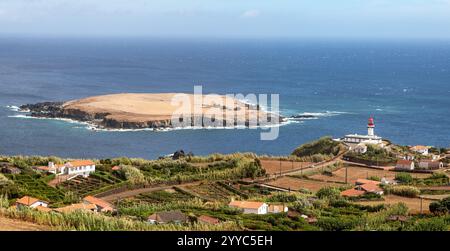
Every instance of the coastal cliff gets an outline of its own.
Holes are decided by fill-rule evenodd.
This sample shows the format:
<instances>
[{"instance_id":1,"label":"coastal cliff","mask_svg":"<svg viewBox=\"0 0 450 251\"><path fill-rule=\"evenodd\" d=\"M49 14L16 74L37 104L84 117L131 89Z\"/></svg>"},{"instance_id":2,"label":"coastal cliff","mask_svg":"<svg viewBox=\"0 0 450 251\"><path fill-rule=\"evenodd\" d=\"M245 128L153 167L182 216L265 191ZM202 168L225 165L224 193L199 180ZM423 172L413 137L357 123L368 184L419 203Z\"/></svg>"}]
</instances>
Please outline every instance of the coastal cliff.
<instances>
[{"instance_id":1,"label":"coastal cliff","mask_svg":"<svg viewBox=\"0 0 450 251\"><path fill-rule=\"evenodd\" d=\"M90 97L82 99L63 102L47 102L32 104L28 104L20 106L20 111L28 112L31 117L51 118L60 118L69 119L82 122L86 122L97 128L112 129L143 129L148 128L159 129L170 128L174 127L172 123L172 113L179 111L179 107L172 105L173 97L178 94L172 93L166 93L162 94L116 94ZM233 107L222 105L224 96L217 96L218 100L207 103L202 103L201 110L194 113L189 111L192 106L192 102L188 107L187 112L183 112L183 118L179 121L186 120L185 126L209 126L203 121L210 121L215 122L215 126L232 126L241 125L250 126L251 122L257 121L256 126L276 124L284 120L281 116L263 111L257 106L253 106L234 99ZM187 96L188 101L193 101L193 95L187 94L182 94ZM233 111L233 116L224 115L225 113ZM222 123L214 118L223 118ZM267 119L262 119L265 115ZM193 121L201 121L196 123Z\"/></svg>"}]
</instances>

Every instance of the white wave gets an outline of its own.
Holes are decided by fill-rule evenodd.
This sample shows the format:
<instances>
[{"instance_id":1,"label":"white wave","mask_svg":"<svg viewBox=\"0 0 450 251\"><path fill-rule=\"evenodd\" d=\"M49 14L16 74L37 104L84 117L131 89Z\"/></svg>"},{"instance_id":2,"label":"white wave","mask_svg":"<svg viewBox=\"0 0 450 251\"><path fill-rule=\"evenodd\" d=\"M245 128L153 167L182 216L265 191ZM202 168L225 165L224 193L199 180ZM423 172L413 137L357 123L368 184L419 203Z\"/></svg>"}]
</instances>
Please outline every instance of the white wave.
<instances>
[{"instance_id":1,"label":"white wave","mask_svg":"<svg viewBox=\"0 0 450 251\"><path fill-rule=\"evenodd\" d=\"M305 117L295 118L288 118L288 120L315 120L320 118L321 117L329 117L336 116L344 114L350 114L349 112L331 111L327 111L323 112L305 112L294 115L295 116L305 116ZM309 117L306 116L311 116Z\"/></svg>"},{"instance_id":2,"label":"white wave","mask_svg":"<svg viewBox=\"0 0 450 251\"><path fill-rule=\"evenodd\" d=\"M166 128L148 128L126 129L118 129L104 128L89 122L83 122L65 118L55 118L37 117L33 117L28 115L18 114L9 116L8 117L12 118L29 119L48 120L52 120L63 121L68 123L82 125L73 128L82 128L94 131L111 132L132 132L143 131L164 132L168 132L178 130L218 130L241 129L259 129L257 128L265 129L273 127L278 127L295 123L302 123L298 121L293 121L287 120L280 123L266 125L254 126L248 126L242 125L222 127L208 126L203 127L201 126L174 127Z\"/></svg>"},{"instance_id":3,"label":"white wave","mask_svg":"<svg viewBox=\"0 0 450 251\"><path fill-rule=\"evenodd\" d=\"M5 107L11 110L11 111L20 112L21 111L19 107L17 106L12 105L8 105Z\"/></svg>"}]
</instances>

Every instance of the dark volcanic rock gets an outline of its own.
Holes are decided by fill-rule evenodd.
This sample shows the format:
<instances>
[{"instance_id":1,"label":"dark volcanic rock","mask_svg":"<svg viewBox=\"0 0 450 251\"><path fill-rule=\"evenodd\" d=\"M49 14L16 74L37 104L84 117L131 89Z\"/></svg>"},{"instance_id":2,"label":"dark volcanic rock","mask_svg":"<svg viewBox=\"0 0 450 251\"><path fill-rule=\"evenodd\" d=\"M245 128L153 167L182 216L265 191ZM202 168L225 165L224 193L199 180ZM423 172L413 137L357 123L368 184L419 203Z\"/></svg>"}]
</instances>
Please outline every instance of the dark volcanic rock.
<instances>
[{"instance_id":1,"label":"dark volcanic rock","mask_svg":"<svg viewBox=\"0 0 450 251\"><path fill-rule=\"evenodd\" d=\"M293 115L295 116L291 116L290 118L295 119L309 119L316 118L316 116L312 115Z\"/></svg>"}]
</instances>

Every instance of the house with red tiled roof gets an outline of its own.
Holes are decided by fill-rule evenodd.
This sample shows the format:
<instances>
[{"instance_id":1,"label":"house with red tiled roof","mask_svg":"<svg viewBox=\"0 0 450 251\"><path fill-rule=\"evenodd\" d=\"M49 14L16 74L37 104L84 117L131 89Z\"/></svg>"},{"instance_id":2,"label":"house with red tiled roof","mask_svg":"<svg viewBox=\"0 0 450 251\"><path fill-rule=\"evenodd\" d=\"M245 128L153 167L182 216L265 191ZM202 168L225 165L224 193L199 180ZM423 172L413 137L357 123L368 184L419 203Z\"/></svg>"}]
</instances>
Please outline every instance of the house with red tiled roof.
<instances>
[{"instance_id":1,"label":"house with red tiled roof","mask_svg":"<svg viewBox=\"0 0 450 251\"><path fill-rule=\"evenodd\" d=\"M95 164L93 161L89 160L75 160L67 162L64 164L56 164L52 162L48 162L48 166L41 166L35 167L35 169L40 171L52 173L58 175L70 175L72 176L77 175L81 175L85 177L88 177L90 173L95 172Z\"/></svg>"},{"instance_id":2,"label":"house with red tiled roof","mask_svg":"<svg viewBox=\"0 0 450 251\"><path fill-rule=\"evenodd\" d=\"M382 182L366 179L357 179L355 183L357 185L372 184L378 185Z\"/></svg>"},{"instance_id":3,"label":"house with red tiled roof","mask_svg":"<svg viewBox=\"0 0 450 251\"><path fill-rule=\"evenodd\" d=\"M418 146L414 146L410 148L410 152L411 151L424 155L428 155L429 153L429 147L420 145L416 145Z\"/></svg>"},{"instance_id":4,"label":"house with red tiled roof","mask_svg":"<svg viewBox=\"0 0 450 251\"><path fill-rule=\"evenodd\" d=\"M96 205L92 204L80 203L76 203L78 204L71 204L71 205L59 208L56 208L55 211L62 213L69 213L77 211L96 212L98 210Z\"/></svg>"},{"instance_id":5,"label":"house with red tiled roof","mask_svg":"<svg viewBox=\"0 0 450 251\"><path fill-rule=\"evenodd\" d=\"M344 197L357 197L365 194L366 192L363 190L359 190L355 188L352 188L341 192L340 195Z\"/></svg>"},{"instance_id":6,"label":"house with red tiled roof","mask_svg":"<svg viewBox=\"0 0 450 251\"><path fill-rule=\"evenodd\" d=\"M101 199L97 198L93 196L87 196L83 198L83 203L88 204L93 204L97 207L97 211L100 212L111 212L115 211L114 206L110 203Z\"/></svg>"},{"instance_id":7,"label":"house with red tiled roof","mask_svg":"<svg viewBox=\"0 0 450 251\"><path fill-rule=\"evenodd\" d=\"M367 193L372 193L376 194L381 195L384 193L383 189L381 189L378 185L370 183L366 183L368 184L364 184L360 186L359 186L361 190L365 191Z\"/></svg>"},{"instance_id":8,"label":"house with red tiled roof","mask_svg":"<svg viewBox=\"0 0 450 251\"><path fill-rule=\"evenodd\" d=\"M267 214L268 210L268 206L267 204L263 202L249 201L231 201L228 206L235 208L242 209L244 214Z\"/></svg>"},{"instance_id":9,"label":"house with red tiled roof","mask_svg":"<svg viewBox=\"0 0 450 251\"><path fill-rule=\"evenodd\" d=\"M210 216L204 215L202 215L198 217L197 220L199 222L208 224L215 225L220 223L220 220L216 218Z\"/></svg>"},{"instance_id":10,"label":"house with red tiled roof","mask_svg":"<svg viewBox=\"0 0 450 251\"><path fill-rule=\"evenodd\" d=\"M284 205L278 204L269 204L268 209L268 213L287 213L288 211L288 207Z\"/></svg>"},{"instance_id":11,"label":"house with red tiled roof","mask_svg":"<svg viewBox=\"0 0 450 251\"><path fill-rule=\"evenodd\" d=\"M22 208L23 207L35 208L39 206L44 207L48 207L48 205L49 203L43 200L38 199L33 197L28 196L24 196L16 201L15 204L18 209Z\"/></svg>"},{"instance_id":12,"label":"house with red tiled roof","mask_svg":"<svg viewBox=\"0 0 450 251\"><path fill-rule=\"evenodd\" d=\"M165 224L170 223L181 224L189 222L189 218L182 212L179 210L172 210L174 211L158 212L153 214L148 217L148 223L153 224Z\"/></svg>"}]
</instances>

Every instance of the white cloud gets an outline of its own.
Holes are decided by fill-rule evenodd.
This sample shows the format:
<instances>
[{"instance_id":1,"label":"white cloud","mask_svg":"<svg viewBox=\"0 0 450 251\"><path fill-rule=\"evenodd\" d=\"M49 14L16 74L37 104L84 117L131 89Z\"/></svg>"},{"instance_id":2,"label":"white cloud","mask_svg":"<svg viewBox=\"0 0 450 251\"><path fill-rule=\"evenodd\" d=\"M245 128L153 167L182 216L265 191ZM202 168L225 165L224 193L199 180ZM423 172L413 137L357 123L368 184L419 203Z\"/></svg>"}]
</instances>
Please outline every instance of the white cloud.
<instances>
[{"instance_id":1,"label":"white cloud","mask_svg":"<svg viewBox=\"0 0 450 251\"><path fill-rule=\"evenodd\" d=\"M241 17L246 18L254 18L260 16L261 13L260 10L254 9L250 10L248 10L242 13L241 16Z\"/></svg>"}]
</instances>

